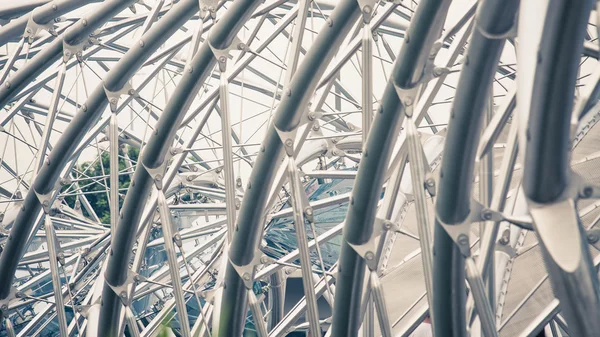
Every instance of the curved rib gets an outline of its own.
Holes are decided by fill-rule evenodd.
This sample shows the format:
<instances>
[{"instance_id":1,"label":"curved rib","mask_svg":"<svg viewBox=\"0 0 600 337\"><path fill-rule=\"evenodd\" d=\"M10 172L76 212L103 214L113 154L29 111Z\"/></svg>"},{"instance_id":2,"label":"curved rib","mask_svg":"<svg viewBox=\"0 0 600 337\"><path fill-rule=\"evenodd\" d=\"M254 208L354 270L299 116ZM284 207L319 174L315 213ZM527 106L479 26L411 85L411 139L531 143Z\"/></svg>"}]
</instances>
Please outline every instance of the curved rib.
<instances>
[{"instance_id":1,"label":"curved rib","mask_svg":"<svg viewBox=\"0 0 600 337\"><path fill-rule=\"evenodd\" d=\"M519 46L519 66L528 69L519 75L517 101L523 124L521 142L525 150L524 160L523 187L529 206L554 293L560 301L560 306L569 326L569 334L585 337L596 336L600 328L600 298L597 272L592 262L584 229L581 225L576 203L578 183L570 169L570 121L573 107L574 93L587 23L594 1L572 1L532 2L524 1L521 7L522 13L535 4L546 9L540 17L545 20L520 21L519 32L523 34ZM522 56L521 52L527 52L529 57Z\"/></svg>"},{"instance_id":2,"label":"curved rib","mask_svg":"<svg viewBox=\"0 0 600 337\"><path fill-rule=\"evenodd\" d=\"M339 3L329 18L328 23L321 31L311 48L306 55L288 86L287 95L283 95L274 117L274 123L269 128L250 177L239 215L229 253L230 260L227 266L218 329L218 336L237 336L242 334L247 308L247 301L244 295L246 287L233 265L246 266L252 262L263 232L263 215L269 194L263 191L270 190L274 176L280 165L275 165L283 155L283 145L275 128L285 132L294 130L299 124L302 116L322 74L360 14L356 0L347 0Z\"/></svg>"},{"instance_id":3,"label":"curved rib","mask_svg":"<svg viewBox=\"0 0 600 337\"><path fill-rule=\"evenodd\" d=\"M137 227L144 209L146 197L152 186L153 180L145 168L157 168L161 166L176 134L177 129L196 94L210 75L216 62L215 57L208 43L217 48L224 48L228 46L260 2L255 0L238 0L231 5L224 15L211 29L209 38L204 42L197 52L169 100L141 156L142 165L138 165L123 205L121 219L112 244L112 253L107 261L106 282L113 285L121 285L125 281L131 253L131 249L136 238ZM105 283L102 295L103 300L100 313L99 336L116 335L118 328L119 317L122 306L120 301L109 285Z\"/></svg>"},{"instance_id":4,"label":"curved rib","mask_svg":"<svg viewBox=\"0 0 600 337\"><path fill-rule=\"evenodd\" d=\"M363 245L371 239L376 210L385 174L394 144L404 117L405 108L395 88L410 90L419 86L430 51L435 40L439 37L450 1L444 0L425 0L420 2L409 27L399 54L395 62L391 77L385 89L380 108L376 113L354 184L351 201L347 212L340 255L336 294L333 311L332 336L336 337L357 335L361 323L360 312L365 266L365 260L349 245Z\"/></svg>"},{"instance_id":5,"label":"curved rib","mask_svg":"<svg viewBox=\"0 0 600 337\"><path fill-rule=\"evenodd\" d=\"M0 298L6 298L10 289L18 263L26 247L26 242L42 207L35 193L44 194L51 193L60 174L75 148L103 111L107 104L106 91L101 83L91 93L83 107L75 116L54 147L40 171L33 184L33 188L26 196L21 210L11 230L11 239L7 241L3 253L0 257ZM132 71L140 67L165 40L180 27L174 23L187 19L193 15L193 10L190 14L190 7L197 6L197 2L190 0L181 3L179 12L174 8L143 37L145 43L144 47L137 45L131 48L115 68L106 75L107 81L111 83L121 80L123 76L130 76L133 72L122 72L121 67ZM111 1L112 6L118 5Z\"/></svg>"},{"instance_id":6,"label":"curved rib","mask_svg":"<svg viewBox=\"0 0 600 337\"><path fill-rule=\"evenodd\" d=\"M479 4L476 16L476 24L467 53L457 88L457 93L451 109L451 113L440 172L438 195L436 203L436 220L434 240L434 323L435 335L439 337L446 336L466 336L465 301L465 271L464 258L457 246L440 224L457 225L469 220L470 207L475 155L480 135L481 117L489 98L490 90L505 40L502 35L511 29L518 5L518 0L505 1L497 0L486 0ZM498 38L487 38L495 35Z\"/></svg>"}]
</instances>

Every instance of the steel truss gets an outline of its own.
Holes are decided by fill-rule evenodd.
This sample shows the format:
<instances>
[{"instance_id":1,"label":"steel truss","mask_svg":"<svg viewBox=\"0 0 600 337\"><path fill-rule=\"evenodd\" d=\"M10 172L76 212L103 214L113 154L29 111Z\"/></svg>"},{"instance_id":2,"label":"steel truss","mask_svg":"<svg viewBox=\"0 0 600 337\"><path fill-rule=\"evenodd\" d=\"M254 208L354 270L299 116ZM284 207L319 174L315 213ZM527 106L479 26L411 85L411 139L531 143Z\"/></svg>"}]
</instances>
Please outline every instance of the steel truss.
<instances>
[{"instance_id":1,"label":"steel truss","mask_svg":"<svg viewBox=\"0 0 600 337\"><path fill-rule=\"evenodd\" d=\"M314 336L409 336L417 329L432 330L435 336L536 336L542 330L549 336L595 336L599 330L600 296L598 283L600 202L595 121L599 119L598 12L592 1L478 1L270 0L90 1L68 0L34 0L0 5L0 271L0 311L7 336L53 334L59 336L154 336L167 329L183 336L284 336L299 330Z\"/></svg>"}]
</instances>

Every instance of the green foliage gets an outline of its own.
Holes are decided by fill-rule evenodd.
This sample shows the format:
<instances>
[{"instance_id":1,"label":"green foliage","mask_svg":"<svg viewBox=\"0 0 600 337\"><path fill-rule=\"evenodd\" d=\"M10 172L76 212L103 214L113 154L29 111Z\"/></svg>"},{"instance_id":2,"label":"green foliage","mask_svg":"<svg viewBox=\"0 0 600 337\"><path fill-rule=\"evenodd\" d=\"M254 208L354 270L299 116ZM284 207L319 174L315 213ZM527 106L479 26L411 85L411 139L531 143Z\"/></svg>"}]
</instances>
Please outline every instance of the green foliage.
<instances>
[{"instance_id":1,"label":"green foliage","mask_svg":"<svg viewBox=\"0 0 600 337\"><path fill-rule=\"evenodd\" d=\"M107 177L98 179L84 179L79 181L79 185L94 211L103 224L110 224L110 208L107 194L105 184L110 187L110 179ZM110 174L110 156L108 152L103 152L100 160L93 162L86 162L81 165L78 170L86 173L80 177L82 178L86 176L92 177L96 177ZM121 172L119 176L119 190L129 188L130 180L130 174L123 174L124 170L128 169L127 172L132 171L128 164L124 158L124 153L122 149L119 149L119 171ZM139 149L127 146L128 154L135 168L139 155ZM76 197L73 193L74 189L70 188L65 200L69 206L74 207ZM63 192L67 190L69 186L65 186ZM120 198L120 205L124 201ZM88 215L83 207L84 214Z\"/></svg>"}]
</instances>

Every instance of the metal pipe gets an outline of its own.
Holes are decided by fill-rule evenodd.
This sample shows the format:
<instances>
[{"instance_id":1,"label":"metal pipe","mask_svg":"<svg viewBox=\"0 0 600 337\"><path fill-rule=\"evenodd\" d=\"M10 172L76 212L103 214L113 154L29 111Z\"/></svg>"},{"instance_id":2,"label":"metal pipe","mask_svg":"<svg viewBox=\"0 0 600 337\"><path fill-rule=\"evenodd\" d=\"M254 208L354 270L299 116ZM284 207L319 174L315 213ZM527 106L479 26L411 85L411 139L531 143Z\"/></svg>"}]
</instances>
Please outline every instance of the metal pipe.
<instances>
[{"instance_id":1,"label":"metal pipe","mask_svg":"<svg viewBox=\"0 0 600 337\"><path fill-rule=\"evenodd\" d=\"M58 318L58 323L60 335L62 337L68 337L67 326L67 321L64 307L63 294L62 290L60 272L58 264L58 259L57 252L59 248L57 244L53 225L49 215L45 215L45 221L46 239L48 247L49 258L49 262L52 278L52 284L54 292L55 304L56 311Z\"/></svg>"},{"instance_id":2,"label":"metal pipe","mask_svg":"<svg viewBox=\"0 0 600 337\"><path fill-rule=\"evenodd\" d=\"M519 64L531 69L519 73L517 97L521 127L519 140L524 152L523 189L525 193L553 289L560 302L561 310L569 325L569 334L580 336L595 336L600 329L600 298L597 272L592 262L585 230L581 224L576 203L578 196L572 193L576 179L572 179L573 174L570 168L571 127L570 123L580 58L588 20L594 1L559 1L550 3L546 1L525 2L521 4L521 14L537 4L545 15L527 23L519 18ZM521 52L526 52L532 56L527 57Z\"/></svg>"},{"instance_id":3,"label":"metal pipe","mask_svg":"<svg viewBox=\"0 0 600 337\"><path fill-rule=\"evenodd\" d=\"M161 221L165 246L165 251L167 255L170 275L173 288L173 295L175 299L176 306L179 319L181 332L184 337L191 337L190 328L185 299L179 270L179 264L177 259L174 241L173 224L171 220L171 214L167 204L167 201L162 191L158 191L158 205Z\"/></svg>"},{"instance_id":4,"label":"metal pipe","mask_svg":"<svg viewBox=\"0 0 600 337\"><path fill-rule=\"evenodd\" d=\"M13 95L30 83L33 78L52 65L56 60L62 56L63 48L64 44L75 46L79 44L91 34L95 30L119 12L131 4L134 0L110 0L104 2L96 7L92 13L81 19L75 24L67 29L61 38L57 38L50 43L41 51L28 61L26 65L13 74L10 80L4 82L0 89L0 106L4 106Z\"/></svg>"},{"instance_id":5,"label":"metal pipe","mask_svg":"<svg viewBox=\"0 0 600 337\"><path fill-rule=\"evenodd\" d=\"M56 80L52 96L48 113L44 124L44 128L41 141L38 148L38 152L36 155L36 159L33 177L35 177L44 163L46 154L46 150L49 146L49 138L56 118L60 96L64 83L66 72L66 62L62 62Z\"/></svg>"},{"instance_id":6,"label":"metal pipe","mask_svg":"<svg viewBox=\"0 0 600 337\"><path fill-rule=\"evenodd\" d=\"M119 185L120 187L119 178L119 142L118 121L116 111L111 112L108 134L109 132L109 145L110 149L109 153L110 159L110 198L109 202L110 208L110 215L111 233L115 233L119 218Z\"/></svg>"},{"instance_id":7,"label":"metal pipe","mask_svg":"<svg viewBox=\"0 0 600 337\"><path fill-rule=\"evenodd\" d=\"M5 65L3 70L0 76L0 83L2 83L5 81L9 74L20 53L23 48L25 40L26 39L22 38Z\"/></svg>"},{"instance_id":8,"label":"metal pipe","mask_svg":"<svg viewBox=\"0 0 600 337\"><path fill-rule=\"evenodd\" d=\"M435 0L433 1L421 1L415 12L407 32L411 39L405 39L396 61L371 129L369 137L363 151L363 155L352 192L351 202L348 208L344 230L339 262L340 266L333 312L332 337L352 336L356 335L360 322L360 301L365 265L363 258L358 255L350 245L362 245L372 237L374 218L393 143L391 140L396 139L404 114L406 101L398 96L396 86L405 90L411 90L417 87L434 42L439 36L450 1Z\"/></svg>"},{"instance_id":9,"label":"metal pipe","mask_svg":"<svg viewBox=\"0 0 600 337\"><path fill-rule=\"evenodd\" d=\"M106 278L109 283L118 285L124 282L132 247L136 238L137 228L143 211L147 193L149 192L155 178L162 180L162 177L151 177L145 168L160 168L170 147L178 127L197 93L211 73L216 61L215 57L210 46L219 49L227 48L245 21L249 19L254 9L259 6L259 1L253 0L235 1L224 14L222 18L212 27L210 36L201 46L191 62L190 66L183 74L178 85L172 94L155 127L153 133L148 141L140 158L142 165L138 165L131 184L122 207L120 225L113 241L113 255L108 257ZM119 300L110 287L105 286L103 292L103 300L100 317L101 323L99 329L99 335L114 335L118 330L118 314L121 309ZM151 28L149 33L157 28L166 29L161 25L165 20L165 17ZM236 300L246 303L248 298L242 295L243 301L236 295ZM172 29L173 21L167 27ZM191 13L185 13L187 19ZM232 325L236 322L225 322Z\"/></svg>"},{"instance_id":10,"label":"metal pipe","mask_svg":"<svg viewBox=\"0 0 600 337\"><path fill-rule=\"evenodd\" d=\"M421 141L412 116L409 116L406 120L406 141L408 145L408 157L410 164L411 179L413 192L419 237L419 242L421 249L421 255L426 292L429 307L433 306L433 251L431 245L431 228L429 218L429 212L427 208L427 201L425 193L425 184L433 184L433 180L426 181L425 174L426 168ZM434 321L434 317L433 312L430 312L431 321Z\"/></svg>"},{"instance_id":11,"label":"metal pipe","mask_svg":"<svg viewBox=\"0 0 600 337\"><path fill-rule=\"evenodd\" d=\"M309 330L312 336L317 336L321 334L317 301L313 289L314 289L312 275L312 266L306 233L305 214L312 216L312 210L308 204L306 210L302 202L307 197L300 194L304 193L303 187L298 175L296 164L292 155L288 157L288 164L287 171L290 183L292 209L294 210L294 223L297 240L297 244L300 254L300 261L303 287L307 303L307 316L309 324Z\"/></svg>"},{"instance_id":12,"label":"metal pipe","mask_svg":"<svg viewBox=\"0 0 600 337\"><path fill-rule=\"evenodd\" d=\"M237 222L237 229L230 246L229 257L231 262L243 267L251 262L262 236L263 228L262 224L263 214L268 197L264 190L270 190L273 176L279 165L274 165L283 155L283 145L275 128L284 132L296 129L320 78L343 40L360 14L356 0L345 0L338 4L311 48L307 53L287 88L287 95L283 96L274 115L274 123L270 125L250 177ZM241 295L246 286L231 264L227 266L220 317L219 337L241 335L244 324L247 304Z\"/></svg>"},{"instance_id":13,"label":"metal pipe","mask_svg":"<svg viewBox=\"0 0 600 337\"><path fill-rule=\"evenodd\" d=\"M362 44L362 123L362 135L363 143L366 144L373 117L373 67L372 63L373 53L373 34L371 31L370 18L370 14L365 14L362 18L369 18L364 20Z\"/></svg>"},{"instance_id":14,"label":"metal pipe","mask_svg":"<svg viewBox=\"0 0 600 337\"><path fill-rule=\"evenodd\" d=\"M226 206L228 233L228 241L231 241L234 232L236 216L235 180L233 160L231 123L230 118L228 80L226 74L225 65L220 73L220 90L221 122L222 141L223 151L223 160L224 164L223 169L223 173L225 182Z\"/></svg>"},{"instance_id":15,"label":"metal pipe","mask_svg":"<svg viewBox=\"0 0 600 337\"><path fill-rule=\"evenodd\" d=\"M505 1L487 0L478 4L475 25L467 52L469 62L464 62L457 89L457 94L453 103L441 167L442 174L439 180L436 204L436 221L434 243L436 250L434 257L434 303L433 308L436 319L433 323L435 335L439 337L450 336L466 336L465 301L466 296L464 258L455 243L446 232L441 223L452 225L466 222L470 211L471 195L475 156L480 135L481 117L486 106L497 65L505 40L503 36L513 27L515 15L518 5L518 0Z\"/></svg>"},{"instance_id":16,"label":"metal pipe","mask_svg":"<svg viewBox=\"0 0 600 337\"><path fill-rule=\"evenodd\" d=\"M298 14L295 21L291 49L288 55L288 59L286 65L287 69L284 84L285 87L291 80L296 71L298 66L300 53L302 49L302 45L305 28L311 1L309 0L298 0Z\"/></svg>"},{"instance_id":17,"label":"metal pipe","mask_svg":"<svg viewBox=\"0 0 600 337\"><path fill-rule=\"evenodd\" d=\"M385 303L385 299L383 291L383 286L376 271L372 271L370 274L371 292L377 311L378 318L379 322L379 326L383 337L392 337L392 331L388 314L387 307Z\"/></svg>"},{"instance_id":18,"label":"metal pipe","mask_svg":"<svg viewBox=\"0 0 600 337\"><path fill-rule=\"evenodd\" d=\"M9 293L19 259L23 254L26 248L25 244L41 208L40 203L35 193L30 190L25 198L20 212L11 229L11 239L6 243L3 253L0 257L0 298L6 298ZM44 194L51 192L70 152L85 133L89 126L93 121L93 117L85 113L88 107L84 105L81 112L75 117L54 147L46 163L36 177L33 188L37 193ZM5 104L15 90L29 83L29 79L38 74L55 61L62 49L62 39L57 39L50 46L20 69L10 81L18 84L16 88L11 85L2 85L0 89L0 106ZM103 4L99 10L85 20L87 26L70 27L70 34L65 33L64 40L71 43L71 39L80 35L89 34L89 29L95 29L127 5L131 1L111 1ZM88 99L97 106L102 106L103 90L96 90Z\"/></svg>"},{"instance_id":19,"label":"metal pipe","mask_svg":"<svg viewBox=\"0 0 600 337\"><path fill-rule=\"evenodd\" d=\"M263 317L262 311L260 307L260 304L257 299L252 289L248 289L247 293L249 305L252 313L254 324L255 322L255 327L259 337L267 337L268 335Z\"/></svg>"}]
</instances>

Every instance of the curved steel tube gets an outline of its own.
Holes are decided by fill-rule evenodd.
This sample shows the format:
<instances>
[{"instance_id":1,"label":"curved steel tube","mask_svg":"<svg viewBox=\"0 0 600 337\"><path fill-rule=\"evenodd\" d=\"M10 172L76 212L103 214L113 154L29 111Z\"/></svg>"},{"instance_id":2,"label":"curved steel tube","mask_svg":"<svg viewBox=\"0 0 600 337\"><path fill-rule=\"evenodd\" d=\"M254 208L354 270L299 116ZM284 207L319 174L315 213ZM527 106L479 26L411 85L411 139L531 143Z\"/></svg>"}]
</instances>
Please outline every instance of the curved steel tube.
<instances>
[{"instance_id":1,"label":"curved steel tube","mask_svg":"<svg viewBox=\"0 0 600 337\"><path fill-rule=\"evenodd\" d=\"M544 24L536 23L540 29L537 36L520 29L527 43L535 43L527 50L536 54L538 59L522 58L525 67L534 66L523 77L519 76L518 107L524 117L529 112L526 128L525 146L523 187L529 206L554 293L560 301L562 312L567 321L570 335L586 337L596 336L600 330L600 298L598 277L590 255L585 231L580 222L576 204L578 183L570 169L570 126L574 97L574 93L587 23L594 1L553 1L547 5ZM522 11L528 6L523 4Z\"/></svg>"},{"instance_id":2,"label":"curved steel tube","mask_svg":"<svg viewBox=\"0 0 600 337\"><path fill-rule=\"evenodd\" d=\"M394 64L393 70L384 92L380 107L375 116L359 167L346 217L340 256L333 313L332 337L355 336L361 324L360 313L365 267L365 261L349 244L360 245L366 243L372 236L376 210L393 146L404 118L404 106L397 93L396 86L407 91L419 85L433 44L440 34L450 2L446 0L422 0L412 18L399 54Z\"/></svg>"},{"instance_id":3,"label":"curved steel tube","mask_svg":"<svg viewBox=\"0 0 600 337\"><path fill-rule=\"evenodd\" d=\"M49 2L49 0L31 0L27 1L21 1L11 2L10 4L6 4L5 7L0 8L0 19L9 19L21 15L30 11L37 7Z\"/></svg>"},{"instance_id":4,"label":"curved steel tube","mask_svg":"<svg viewBox=\"0 0 600 337\"><path fill-rule=\"evenodd\" d=\"M161 166L170 147L180 123L198 91L210 75L216 63L215 57L208 43L217 48L223 49L228 46L260 2L253 0L240 0L233 3L220 20L211 29L209 38L204 42L197 52L169 100L141 156L142 165L137 168L123 205L120 222L114 237L111 254L108 259L105 277L107 283L114 285L121 285L125 281L131 253L131 249L136 238L137 227L145 206L146 196L152 187L153 179L144 168L157 168ZM117 335L119 318L122 306L120 301L109 285L105 283L102 295L102 304L100 312L99 336Z\"/></svg>"},{"instance_id":5,"label":"curved steel tube","mask_svg":"<svg viewBox=\"0 0 600 337\"><path fill-rule=\"evenodd\" d=\"M328 24L322 29L310 50L306 54L303 61L288 85L288 92L282 98L274 116L274 123L269 128L251 174L241 207L229 253L230 262L227 264L218 330L218 336L225 337L242 335L247 309L246 286L231 263L242 267L251 263L263 233L264 210L269 196L263 191L270 190L274 175L280 165L275 165L283 155L283 145L275 128L285 132L294 130L298 125L321 76L345 37L349 32L361 13L355 0L347 0L339 3L334 10L328 20Z\"/></svg>"},{"instance_id":6,"label":"curved steel tube","mask_svg":"<svg viewBox=\"0 0 600 337\"><path fill-rule=\"evenodd\" d=\"M474 29L458 84L455 98L452 107L441 167L436 208L436 216L434 242L434 328L436 337L451 336L466 336L465 301L466 294L464 258L453 241L440 223L451 225L463 223L469 217L475 156L480 135L480 129L483 113L489 98L490 90L505 40L502 35L510 31L513 26L515 16L518 6L518 0L505 1L497 0L486 0L478 4L476 16L476 29Z\"/></svg>"}]
</instances>

